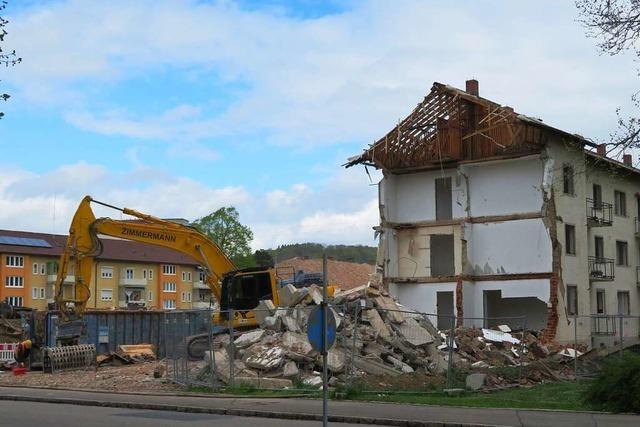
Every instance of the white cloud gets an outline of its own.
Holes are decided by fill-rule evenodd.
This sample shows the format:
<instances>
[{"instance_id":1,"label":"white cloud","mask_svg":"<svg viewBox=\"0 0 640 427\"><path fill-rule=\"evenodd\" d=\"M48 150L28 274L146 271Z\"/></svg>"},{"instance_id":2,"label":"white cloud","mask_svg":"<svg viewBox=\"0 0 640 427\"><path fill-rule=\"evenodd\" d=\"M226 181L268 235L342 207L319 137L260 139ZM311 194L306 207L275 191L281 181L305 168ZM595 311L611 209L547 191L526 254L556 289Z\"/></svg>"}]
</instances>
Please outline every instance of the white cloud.
<instances>
[{"instance_id":1,"label":"white cloud","mask_svg":"<svg viewBox=\"0 0 640 427\"><path fill-rule=\"evenodd\" d=\"M73 125L97 132L143 138L169 139L177 134L196 139L249 132L267 132L272 143L320 145L355 140L371 141L387 130L426 94L432 81L437 80L461 86L466 78L477 77L481 82L481 93L572 131L604 137L614 125L614 107L625 103L637 84L635 66L630 58L598 56L594 40L586 39L571 2L562 5L553 0L524 2L492 1L487 4L474 2L373 1L352 3L353 9L339 14L304 20L266 10L247 11L228 1L209 3L182 0L90 2L86 0L68 0L35 7L12 18L11 38L26 61L6 79L32 94L34 99L56 93L74 100L75 110L66 116ZM195 107L157 114L101 113L104 104L91 101L96 95L128 80L166 69L227 82L241 82L247 86L222 113L208 114Z\"/></svg>"},{"instance_id":2,"label":"white cloud","mask_svg":"<svg viewBox=\"0 0 640 427\"><path fill-rule=\"evenodd\" d=\"M131 208L160 217L180 217L192 220L204 216L222 206L237 206L242 221L254 229L255 239L252 246L256 249L294 242L347 243L374 243L371 228L378 222L375 193L361 187L359 192L352 194L350 203L344 203L342 192L358 185L364 176L360 171L342 172L328 180L317 190L305 184L297 184L286 190L275 190L264 195L251 193L242 187L213 188L188 178L173 176L159 170L142 166L123 172L110 172L100 165L81 162L60 167L42 174L36 174L15 168L3 167L0 176L0 228L60 233L65 233L78 203L87 194L112 205ZM120 213L95 205L95 210L98 216L122 217Z\"/></svg>"}]
</instances>

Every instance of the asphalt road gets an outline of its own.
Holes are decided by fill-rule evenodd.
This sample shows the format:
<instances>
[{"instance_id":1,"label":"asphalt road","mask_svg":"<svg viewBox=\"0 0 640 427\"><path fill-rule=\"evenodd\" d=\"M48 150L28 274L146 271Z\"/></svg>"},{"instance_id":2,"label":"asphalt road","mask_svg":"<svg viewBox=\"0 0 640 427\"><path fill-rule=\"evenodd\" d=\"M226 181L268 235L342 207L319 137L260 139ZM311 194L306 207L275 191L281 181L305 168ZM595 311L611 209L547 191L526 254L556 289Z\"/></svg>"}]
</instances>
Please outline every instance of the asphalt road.
<instances>
[{"instance_id":1,"label":"asphalt road","mask_svg":"<svg viewBox=\"0 0 640 427\"><path fill-rule=\"evenodd\" d=\"M138 427L174 427L178 425L188 427L245 427L253 425L258 425L262 427L316 427L322 423L311 421L306 421L241 417L205 414L196 414L166 411L128 409L78 406L74 405L25 402L0 401L0 426L22 427L20 426L57 427L65 426L104 427L133 426ZM331 423L331 426L354 426L351 424L339 424Z\"/></svg>"}]
</instances>

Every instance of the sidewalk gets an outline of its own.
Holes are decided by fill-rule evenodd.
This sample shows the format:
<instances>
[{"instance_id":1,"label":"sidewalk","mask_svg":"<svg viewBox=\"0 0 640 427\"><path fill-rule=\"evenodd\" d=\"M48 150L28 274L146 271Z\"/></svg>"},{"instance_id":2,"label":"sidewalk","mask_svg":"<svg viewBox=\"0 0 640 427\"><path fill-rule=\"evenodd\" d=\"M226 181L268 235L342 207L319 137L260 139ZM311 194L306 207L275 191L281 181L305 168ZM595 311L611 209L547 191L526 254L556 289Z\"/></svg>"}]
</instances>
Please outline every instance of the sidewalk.
<instances>
[{"instance_id":1,"label":"sidewalk","mask_svg":"<svg viewBox=\"0 0 640 427\"><path fill-rule=\"evenodd\" d=\"M573 427L594 426L640 426L640 416L556 411L501 409L470 408L343 401L330 401L329 406L330 422L337 422L415 427L422 426L544 426ZM228 415L321 421L322 402L318 400L291 398L287 399L222 397L201 397L166 395L127 394L7 387L0 387L0 400L14 400L98 406L208 413Z\"/></svg>"}]
</instances>

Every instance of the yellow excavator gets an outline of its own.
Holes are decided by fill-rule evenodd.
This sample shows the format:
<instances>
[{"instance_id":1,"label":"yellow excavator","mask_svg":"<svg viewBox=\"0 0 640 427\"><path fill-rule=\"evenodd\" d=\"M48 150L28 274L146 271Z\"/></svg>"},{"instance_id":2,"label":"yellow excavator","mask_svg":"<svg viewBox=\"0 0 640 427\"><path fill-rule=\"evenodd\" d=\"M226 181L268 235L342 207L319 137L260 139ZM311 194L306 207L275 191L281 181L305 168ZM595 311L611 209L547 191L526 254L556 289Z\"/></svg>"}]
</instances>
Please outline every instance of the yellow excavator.
<instances>
[{"instance_id":1,"label":"yellow excavator","mask_svg":"<svg viewBox=\"0 0 640 427\"><path fill-rule=\"evenodd\" d=\"M250 329L258 326L254 310L261 300L271 299L277 307L280 302L279 287L280 281L273 267L257 267L238 270L217 244L193 227L165 220L127 208L121 208L95 200L87 195L81 202L72 220L66 245L60 260L56 283L56 305L62 316L62 323L81 319L91 294L90 286L95 258L101 254L102 245L98 235L103 235L161 246L178 251L191 257L203 267L206 282L220 306L212 320L215 324L224 328L233 323L234 329ZM90 203L95 203L118 211L137 219L133 220L117 220L106 217L96 218ZM207 345L208 335L191 336L187 345L190 356L199 358ZM75 285L65 298L63 284L71 265L75 276ZM233 313L233 319L229 319L229 313Z\"/></svg>"}]
</instances>

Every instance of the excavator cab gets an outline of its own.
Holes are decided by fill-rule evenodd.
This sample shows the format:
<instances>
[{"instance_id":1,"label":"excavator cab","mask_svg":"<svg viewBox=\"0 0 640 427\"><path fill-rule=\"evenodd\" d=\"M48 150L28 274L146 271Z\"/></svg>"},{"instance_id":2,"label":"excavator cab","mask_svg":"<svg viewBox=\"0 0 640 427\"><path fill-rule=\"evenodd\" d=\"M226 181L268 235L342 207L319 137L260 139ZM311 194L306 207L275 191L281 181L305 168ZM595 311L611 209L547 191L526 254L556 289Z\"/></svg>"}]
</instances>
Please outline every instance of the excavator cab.
<instances>
[{"instance_id":1,"label":"excavator cab","mask_svg":"<svg viewBox=\"0 0 640 427\"><path fill-rule=\"evenodd\" d=\"M276 286L276 281L272 270L264 267L256 267L236 271L226 274L222 282L220 309L220 318L228 321L228 315L231 309L237 312L236 317L247 319L247 314L256 308L261 300L272 300L276 306L279 302L279 298Z\"/></svg>"}]
</instances>

